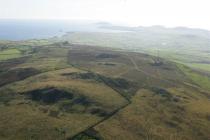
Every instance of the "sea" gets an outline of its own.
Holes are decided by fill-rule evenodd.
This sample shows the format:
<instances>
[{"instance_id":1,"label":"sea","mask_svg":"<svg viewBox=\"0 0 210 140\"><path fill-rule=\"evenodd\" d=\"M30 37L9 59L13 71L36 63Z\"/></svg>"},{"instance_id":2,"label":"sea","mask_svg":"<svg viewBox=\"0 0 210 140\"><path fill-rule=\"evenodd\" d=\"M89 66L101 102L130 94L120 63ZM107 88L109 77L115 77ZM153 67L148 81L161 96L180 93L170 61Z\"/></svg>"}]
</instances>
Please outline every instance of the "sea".
<instances>
[{"instance_id":1,"label":"sea","mask_svg":"<svg viewBox=\"0 0 210 140\"><path fill-rule=\"evenodd\" d=\"M33 39L44 39L48 38L61 36L67 33L68 32L112 32L111 30L103 29L105 28L100 28L100 25L105 23L97 23L93 21L85 21L65 20L33 20L7 19L0 19L0 40L11 40L15 41Z\"/></svg>"}]
</instances>

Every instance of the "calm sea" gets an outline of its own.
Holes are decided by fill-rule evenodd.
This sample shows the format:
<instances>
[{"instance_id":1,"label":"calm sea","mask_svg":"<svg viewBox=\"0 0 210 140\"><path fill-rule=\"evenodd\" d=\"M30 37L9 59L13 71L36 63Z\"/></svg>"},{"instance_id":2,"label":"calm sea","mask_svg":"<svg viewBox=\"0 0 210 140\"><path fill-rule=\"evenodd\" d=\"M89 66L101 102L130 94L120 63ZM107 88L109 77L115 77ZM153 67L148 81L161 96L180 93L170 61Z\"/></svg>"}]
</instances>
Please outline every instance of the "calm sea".
<instances>
[{"instance_id":1,"label":"calm sea","mask_svg":"<svg viewBox=\"0 0 210 140\"><path fill-rule=\"evenodd\" d=\"M40 39L52 37L56 36L60 36L66 33L67 32L100 32L105 30L103 29L98 27L97 24L91 22L83 21L74 21L54 20L6 20L0 19L0 40L19 40L36 39Z\"/></svg>"}]
</instances>

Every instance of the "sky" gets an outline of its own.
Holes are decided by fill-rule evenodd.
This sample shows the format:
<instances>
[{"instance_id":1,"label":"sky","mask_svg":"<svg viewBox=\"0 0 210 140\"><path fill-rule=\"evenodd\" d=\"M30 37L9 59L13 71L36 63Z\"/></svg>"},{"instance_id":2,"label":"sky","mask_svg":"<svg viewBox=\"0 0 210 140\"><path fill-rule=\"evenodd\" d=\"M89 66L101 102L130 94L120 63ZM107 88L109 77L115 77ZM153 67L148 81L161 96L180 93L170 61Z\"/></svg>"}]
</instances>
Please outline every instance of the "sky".
<instances>
[{"instance_id":1,"label":"sky","mask_svg":"<svg viewBox=\"0 0 210 140\"><path fill-rule=\"evenodd\" d=\"M80 20L86 20L103 21L117 23L121 23L132 26L140 26L163 25L168 27L183 26L198 28L210 29L210 0L0 0L0 18L31 19L57 19Z\"/></svg>"}]
</instances>

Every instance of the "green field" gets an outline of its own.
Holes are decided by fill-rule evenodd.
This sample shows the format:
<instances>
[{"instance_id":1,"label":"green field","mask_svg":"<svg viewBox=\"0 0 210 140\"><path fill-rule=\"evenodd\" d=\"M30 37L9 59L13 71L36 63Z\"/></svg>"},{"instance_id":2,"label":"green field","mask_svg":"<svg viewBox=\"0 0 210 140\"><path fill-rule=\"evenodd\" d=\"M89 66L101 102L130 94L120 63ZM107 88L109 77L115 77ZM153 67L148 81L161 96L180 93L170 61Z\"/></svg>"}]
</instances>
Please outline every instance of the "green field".
<instances>
[{"instance_id":1,"label":"green field","mask_svg":"<svg viewBox=\"0 0 210 140\"><path fill-rule=\"evenodd\" d=\"M203 89L208 90L210 90L210 79L209 75L203 74L196 72L189 68L183 65L178 65L181 70L189 77L192 81Z\"/></svg>"},{"instance_id":2,"label":"green field","mask_svg":"<svg viewBox=\"0 0 210 140\"><path fill-rule=\"evenodd\" d=\"M21 56L21 52L17 49L8 49L0 51L0 61L5 60L12 59L13 58L17 58Z\"/></svg>"}]
</instances>

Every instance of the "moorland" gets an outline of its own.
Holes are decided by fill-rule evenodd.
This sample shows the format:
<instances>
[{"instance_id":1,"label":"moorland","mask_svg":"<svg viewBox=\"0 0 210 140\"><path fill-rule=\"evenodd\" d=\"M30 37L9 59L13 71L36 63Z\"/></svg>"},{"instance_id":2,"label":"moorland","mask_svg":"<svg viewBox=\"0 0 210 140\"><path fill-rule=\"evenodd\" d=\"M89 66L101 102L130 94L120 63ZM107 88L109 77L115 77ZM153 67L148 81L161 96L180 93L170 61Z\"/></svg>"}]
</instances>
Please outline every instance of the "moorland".
<instances>
[{"instance_id":1,"label":"moorland","mask_svg":"<svg viewBox=\"0 0 210 140\"><path fill-rule=\"evenodd\" d=\"M0 139L5 140L50 140L54 139L59 140L162 140L209 140L210 136L210 74L209 55L210 45L209 32L196 29L166 29L161 27L139 28L138 29L118 27L108 27L114 30L123 28L127 32L115 33L95 33L83 32L69 33L61 37L51 38L47 39L16 41L0 41Z\"/></svg>"}]
</instances>

